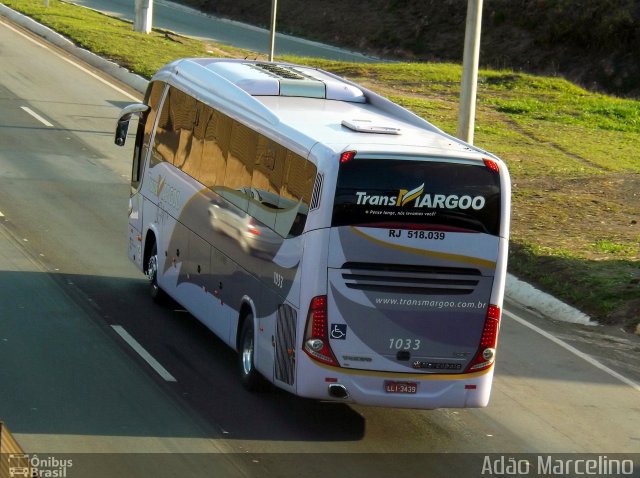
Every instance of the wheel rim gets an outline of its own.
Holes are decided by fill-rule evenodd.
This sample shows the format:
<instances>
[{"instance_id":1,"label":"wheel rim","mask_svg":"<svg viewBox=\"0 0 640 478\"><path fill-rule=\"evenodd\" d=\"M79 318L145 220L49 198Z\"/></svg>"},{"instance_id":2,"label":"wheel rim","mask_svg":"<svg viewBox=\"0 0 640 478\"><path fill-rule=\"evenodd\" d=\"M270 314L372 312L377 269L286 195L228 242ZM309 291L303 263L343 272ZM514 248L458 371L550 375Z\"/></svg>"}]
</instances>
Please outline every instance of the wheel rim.
<instances>
[{"instance_id":1,"label":"wheel rim","mask_svg":"<svg viewBox=\"0 0 640 478\"><path fill-rule=\"evenodd\" d=\"M242 353L242 363L243 371L244 375L249 375L253 368L253 338L247 334L244 339Z\"/></svg>"},{"instance_id":2,"label":"wheel rim","mask_svg":"<svg viewBox=\"0 0 640 478\"><path fill-rule=\"evenodd\" d=\"M151 283L151 285L154 290L158 288L157 283L157 255L153 255L148 259L147 272L147 276Z\"/></svg>"}]
</instances>

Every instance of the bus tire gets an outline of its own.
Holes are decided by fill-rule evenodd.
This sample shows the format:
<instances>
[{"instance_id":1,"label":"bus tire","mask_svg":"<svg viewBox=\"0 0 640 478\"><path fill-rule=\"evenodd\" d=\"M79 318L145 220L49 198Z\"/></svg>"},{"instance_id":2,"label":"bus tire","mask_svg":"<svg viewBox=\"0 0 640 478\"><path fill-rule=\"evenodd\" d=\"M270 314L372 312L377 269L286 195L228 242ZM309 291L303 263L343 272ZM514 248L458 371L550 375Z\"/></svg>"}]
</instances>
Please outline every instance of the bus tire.
<instances>
[{"instance_id":1,"label":"bus tire","mask_svg":"<svg viewBox=\"0 0 640 478\"><path fill-rule=\"evenodd\" d=\"M150 282L150 295L154 302L160 304L164 303L166 296L165 292L160 287L157 280L158 272L157 246L154 242L150 256L147 258L146 271L146 275Z\"/></svg>"},{"instance_id":2,"label":"bus tire","mask_svg":"<svg viewBox=\"0 0 640 478\"><path fill-rule=\"evenodd\" d=\"M253 320L253 314L249 313L245 318L242 327L239 343L238 358L239 370L242 384L246 390L253 392L260 390L263 379L255 367L254 362L255 338Z\"/></svg>"}]
</instances>

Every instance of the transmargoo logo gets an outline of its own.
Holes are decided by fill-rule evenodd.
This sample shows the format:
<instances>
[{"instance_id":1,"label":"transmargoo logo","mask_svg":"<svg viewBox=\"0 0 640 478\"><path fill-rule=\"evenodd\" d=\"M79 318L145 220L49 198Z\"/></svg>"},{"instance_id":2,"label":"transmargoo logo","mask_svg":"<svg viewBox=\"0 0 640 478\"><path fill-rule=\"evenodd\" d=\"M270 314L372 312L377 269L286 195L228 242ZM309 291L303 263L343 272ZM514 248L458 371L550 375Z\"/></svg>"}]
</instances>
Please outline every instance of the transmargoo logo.
<instances>
[{"instance_id":1,"label":"transmargoo logo","mask_svg":"<svg viewBox=\"0 0 640 478\"><path fill-rule=\"evenodd\" d=\"M413 202L413 208L446 209L464 209L482 210L487 202L483 196L476 196L464 195L460 196L453 194L449 195L424 193L425 187L425 182L419 186L411 190L405 189L399 189L397 195L371 195L367 192L359 191L355 193L357 197L357 205L385 206L402 207L409 205Z\"/></svg>"},{"instance_id":2,"label":"transmargoo logo","mask_svg":"<svg viewBox=\"0 0 640 478\"><path fill-rule=\"evenodd\" d=\"M180 195L180 191L175 187L167 182L166 177L159 174L157 177L150 177L152 192L157 196L159 200L164 201L175 209L179 209Z\"/></svg>"}]
</instances>

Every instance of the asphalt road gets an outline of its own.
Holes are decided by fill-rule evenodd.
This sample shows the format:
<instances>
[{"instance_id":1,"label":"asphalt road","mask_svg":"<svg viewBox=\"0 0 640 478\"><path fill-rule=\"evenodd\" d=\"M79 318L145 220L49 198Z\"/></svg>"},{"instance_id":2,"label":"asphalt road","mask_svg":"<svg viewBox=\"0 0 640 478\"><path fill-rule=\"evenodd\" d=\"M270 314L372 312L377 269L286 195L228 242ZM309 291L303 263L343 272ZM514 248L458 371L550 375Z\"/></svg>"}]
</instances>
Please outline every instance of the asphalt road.
<instances>
[{"instance_id":1,"label":"asphalt road","mask_svg":"<svg viewBox=\"0 0 640 478\"><path fill-rule=\"evenodd\" d=\"M166 29L183 35L210 40L263 54L268 54L270 42L270 31L250 25L204 14L192 8L166 0L153 0L153 27ZM340 48L287 35L276 33L275 55L291 55L323 58L333 60L359 62L371 62L380 60ZM135 9L133 0L73 0L73 3L106 13L113 16L133 21Z\"/></svg>"},{"instance_id":2,"label":"asphalt road","mask_svg":"<svg viewBox=\"0 0 640 478\"><path fill-rule=\"evenodd\" d=\"M27 451L42 456L72 454L76 467L66 476L191 476L297 476L301 467L307 476L378 476L425 476L424 469L447 476L462 462L456 453L470 453L462 461L488 453L636 453L640 448L640 346L636 338L600 329L554 323L508 305L501 332L496 378L489 408L480 410L395 410L313 402L273 391L253 396L243 390L235 373L235 354L182 310L154 305L147 296L147 283L126 257L126 217L131 150L114 147L111 134L120 108L137 94L83 67L0 19L0 175L0 415ZM122 336L132 338L157 361L149 365Z\"/></svg>"}]
</instances>

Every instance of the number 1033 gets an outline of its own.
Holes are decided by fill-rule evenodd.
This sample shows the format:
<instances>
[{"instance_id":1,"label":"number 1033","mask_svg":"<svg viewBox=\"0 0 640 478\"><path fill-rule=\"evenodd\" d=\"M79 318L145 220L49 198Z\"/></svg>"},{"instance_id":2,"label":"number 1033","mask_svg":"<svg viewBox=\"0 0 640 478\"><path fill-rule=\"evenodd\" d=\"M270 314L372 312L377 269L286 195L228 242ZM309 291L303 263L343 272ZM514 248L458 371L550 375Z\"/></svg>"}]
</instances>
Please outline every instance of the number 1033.
<instances>
[{"instance_id":1,"label":"number 1033","mask_svg":"<svg viewBox=\"0 0 640 478\"><path fill-rule=\"evenodd\" d=\"M390 342L389 349L392 350L413 350L415 351L420 349L421 343L421 339L399 338L389 338Z\"/></svg>"}]
</instances>

